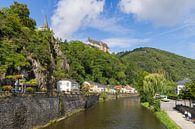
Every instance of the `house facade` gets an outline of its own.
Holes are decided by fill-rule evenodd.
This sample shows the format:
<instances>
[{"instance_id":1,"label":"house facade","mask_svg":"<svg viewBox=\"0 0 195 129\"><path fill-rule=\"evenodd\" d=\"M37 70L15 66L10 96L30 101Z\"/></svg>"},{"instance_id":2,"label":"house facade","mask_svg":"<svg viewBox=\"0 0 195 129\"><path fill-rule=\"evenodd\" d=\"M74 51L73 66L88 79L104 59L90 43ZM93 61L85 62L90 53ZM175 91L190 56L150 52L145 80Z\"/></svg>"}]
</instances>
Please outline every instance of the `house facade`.
<instances>
[{"instance_id":1,"label":"house facade","mask_svg":"<svg viewBox=\"0 0 195 129\"><path fill-rule=\"evenodd\" d=\"M121 92L122 88L122 86L120 85L116 85L118 86L114 86L114 88L116 91L117 93L117 91L120 92Z\"/></svg>"},{"instance_id":2,"label":"house facade","mask_svg":"<svg viewBox=\"0 0 195 129\"><path fill-rule=\"evenodd\" d=\"M116 93L116 89L115 91L114 86L109 86L106 88L106 92L111 94L115 94Z\"/></svg>"},{"instance_id":3,"label":"house facade","mask_svg":"<svg viewBox=\"0 0 195 129\"><path fill-rule=\"evenodd\" d=\"M125 93L137 93L136 89L129 85L127 85L123 88L125 89Z\"/></svg>"},{"instance_id":4,"label":"house facade","mask_svg":"<svg viewBox=\"0 0 195 129\"><path fill-rule=\"evenodd\" d=\"M177 82L177 90L176 88L177 95L179 95L181 90L184 88L186 83L190 82L190 79L183 79L185 80L181 80Z\"/></svg>"},{"instance_id":5,"label":"house facade","mask_svg":"<svg viewBox=\"0 0 195 129\"><path fill-rule=\"evenodd\" d=\"M98 83L85 81L83 84L83 85L87 85L89 88L89 92L94 93L101 93L105 91L106 93L107 88L106 90L106 86Z\"/></svg>"},{"instance_id":6,"label":"house facade","mask_svg":"<svg viewBox=\"0 0 195 129\"><path fill-rule=\"evenodd\" d=\"M79 93L80 89L80 87L79 82L78 84L75 80L65 79L63 80L61 80L57 82L57 91L60 92L64 92L68 93L71 92L75 93Z\"/></svg>"},{"instance_id":7,"label":"house facade","mask_svg":"<svg viewBox=\"0 0 195 129\"><path fill-rule=\"evenodd\" d=\"M104 52L109 52L109 48L107 44L101 41L97 41L90 38L88 38L87 44L91 47L96 48L103 51Z\"/></svg>"},{"instance_id":8,"label":"house facade","mask_svg":"<svg viewBox=\"0 0 195 129\"><path fill-rule=\"evenodd\" d=\"M113 88L109 88L108 93L115 94L116 92L117 91Z\"/></svg>"}]
</instances>

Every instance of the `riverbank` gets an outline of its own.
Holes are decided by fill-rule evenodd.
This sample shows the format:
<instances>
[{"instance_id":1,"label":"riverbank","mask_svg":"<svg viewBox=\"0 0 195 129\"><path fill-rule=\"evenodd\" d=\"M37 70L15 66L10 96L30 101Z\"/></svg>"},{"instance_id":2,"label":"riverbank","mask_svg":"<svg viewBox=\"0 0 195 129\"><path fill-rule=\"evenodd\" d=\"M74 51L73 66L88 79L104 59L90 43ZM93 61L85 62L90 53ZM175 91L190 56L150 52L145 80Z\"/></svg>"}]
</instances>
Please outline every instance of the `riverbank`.
<instances>
[{"instance_id":1,"label":"riverbank","mask_svg":"<svg viewBox=\"0 0 195 129\"><path fill-rule=\"evenodd\" d=\"M168 128L166 129L180 129L180 127L170 118L166 112L162 111L156 111L158 112L154 112L155 116ZM141 105L150 110L152 109L149 107L149 103L147 102L143 103Z\"/></svg>"},{"instance_id":2,"label":"riverbank","mask_svg":"<svg viewBox=\"0 0 195 129\"><path fill-rule=\"evenodd\" d=\"M112 100L118 99L121 98L135 97L133 96L137 97L140 95L138 94L132 94L128 93L125 93L121 94L104 94L100 95L99 100L101 102Z\"/></svg>"},{"instance_id":3,"label":"riverbank","mask_svg":"<svg viewBox=\"0 0 195 129\"><path fill-rule=\"evenodd\" d=\"M56 123L64 120L80 112L84 111L84 109L77 109L73 110L73 111L68 113L64 116L60 118L54 120L50 120L47 124L41 126L33 127L33 129L43 129Z\"/></svg>"},{"instance_id":4,"label":"riverbank","mask_svg":"<svg viewBox=\"0 0 195 129\"><path fill-rule=\"evenodd\" d=\"M93 95L89 96L75 95L65 95L61 96L47 96L21 97L11 97L0 99L0 118L1 116L0 127L2 129L20 129L18 128L27 129L31 129L34 127L41 127L41 125L48 125L66 118L72 115L88 108L96 104L98 101L99 96Z\"/></svg>"},{"instance_id":5,"label":"riverbank","mask_svg":"<svg viewBox=\"0 0 195 129\"><path fill-rule=\"evenodd\" d=\"M184 116L185 115L183 115L174 109L175 105L175 101L173 100L168 101L170 102L162 102L161 105L162 110L166 112L169 117L179 126L180 126L181 129L195 129L195 124L190 121L187 121ZM180 101L176 103L183 104L183 105L185 104L189 105L189 104L183 101Z\"/></svg>"}]
</instances>

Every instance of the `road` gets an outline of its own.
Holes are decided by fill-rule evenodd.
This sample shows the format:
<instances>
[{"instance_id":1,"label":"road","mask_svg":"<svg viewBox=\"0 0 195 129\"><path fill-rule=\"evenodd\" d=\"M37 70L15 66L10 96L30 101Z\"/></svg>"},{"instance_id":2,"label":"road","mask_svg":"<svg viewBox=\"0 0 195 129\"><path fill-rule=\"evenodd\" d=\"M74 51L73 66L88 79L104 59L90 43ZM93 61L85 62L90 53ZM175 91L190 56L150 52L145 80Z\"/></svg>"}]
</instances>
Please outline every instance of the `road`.
<instances>
[{"instance_id":1,"label":"road","mask_svg":"<svg viewBox=\"0 0 195 129\"><path fill-rule=\"evenodd\" d=\"M187 121L184 116L184 115L180 113L176 110L172 109L175 107L175 101L173 100L168 101L170 102L161 102L161 109L165 111L168 115L177 125L181 127L181 129L195 129L195 124L190 121ZM189 102L184 103L184 101L180 101L176 103L178 104L182 104L185 105L183 104L189 105Z\"/></svg>"}]
</instances>

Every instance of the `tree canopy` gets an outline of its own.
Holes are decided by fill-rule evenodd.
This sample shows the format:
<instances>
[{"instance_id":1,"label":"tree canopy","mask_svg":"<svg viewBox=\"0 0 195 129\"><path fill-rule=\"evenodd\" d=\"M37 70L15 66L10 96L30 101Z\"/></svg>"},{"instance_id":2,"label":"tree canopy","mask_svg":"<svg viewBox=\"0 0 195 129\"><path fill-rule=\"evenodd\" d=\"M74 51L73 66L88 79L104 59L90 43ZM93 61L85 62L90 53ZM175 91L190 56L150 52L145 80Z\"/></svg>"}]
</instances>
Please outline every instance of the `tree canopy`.
<instances>
[{"instance_id":1,"label":"tree canopy","mask_svg":"<svg viewBox=\"0 0 195 129\"><path fill-rule=\"evenodd\" d=\"M132 51L118 53L118 56L128 63L133 66L135 66L137 67L132 69L135 71L135 69L140 69L141 71L145 71L151 73L158 73L160 72L164 74L167 79L175 81L183 80L185 78L195 79L195 60L177 55L176 54L161 50L153 48L138 48Z\"/></svg>"},{"instance_id":2,"label":"tree canopy","mask_svg":"<svg viewBox=\"0 0 195 129\"><path fill-rule=\"evenodd\" d=\"M70 71L69 76L79 81L80 82L87 81L91 81L98 82L104 84L120 84L118 83L125 84L126 82L126 75L125 73L126 67L116 55L105 53L97 49L91 48L83 43L79 41L72 41L68 43L61 43L61 46L62 50L67 57L68 58L68 62L70 65Z\"/></svg>"}]
</instances>

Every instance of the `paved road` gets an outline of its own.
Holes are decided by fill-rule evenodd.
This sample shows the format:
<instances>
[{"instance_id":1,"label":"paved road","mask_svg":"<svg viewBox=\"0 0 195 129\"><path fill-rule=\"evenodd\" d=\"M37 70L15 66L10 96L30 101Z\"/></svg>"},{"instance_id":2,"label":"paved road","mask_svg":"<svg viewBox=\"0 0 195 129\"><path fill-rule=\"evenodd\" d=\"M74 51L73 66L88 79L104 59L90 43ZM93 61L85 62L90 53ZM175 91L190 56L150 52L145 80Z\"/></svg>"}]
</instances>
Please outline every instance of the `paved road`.
<instances>
[{"instance_id":1,"label":"paved road","mask_svg":"<svg viewBox=\"0 0 195 129\"><path fill-rule=\"evenodd\" d=\"M173 108L175 105L175 101L171 100L170 102L161 102L161 109L165 111L174 122L182 128L180 129L195 129L195 124L189 121L185 120L185 119L184 115L173 109ZM179 104L183 104L184 106L184 102L182 101L181 101L179 102L177 103ZM186 103L187 106L189 103Z\"/></svg>"}]
</instances>

